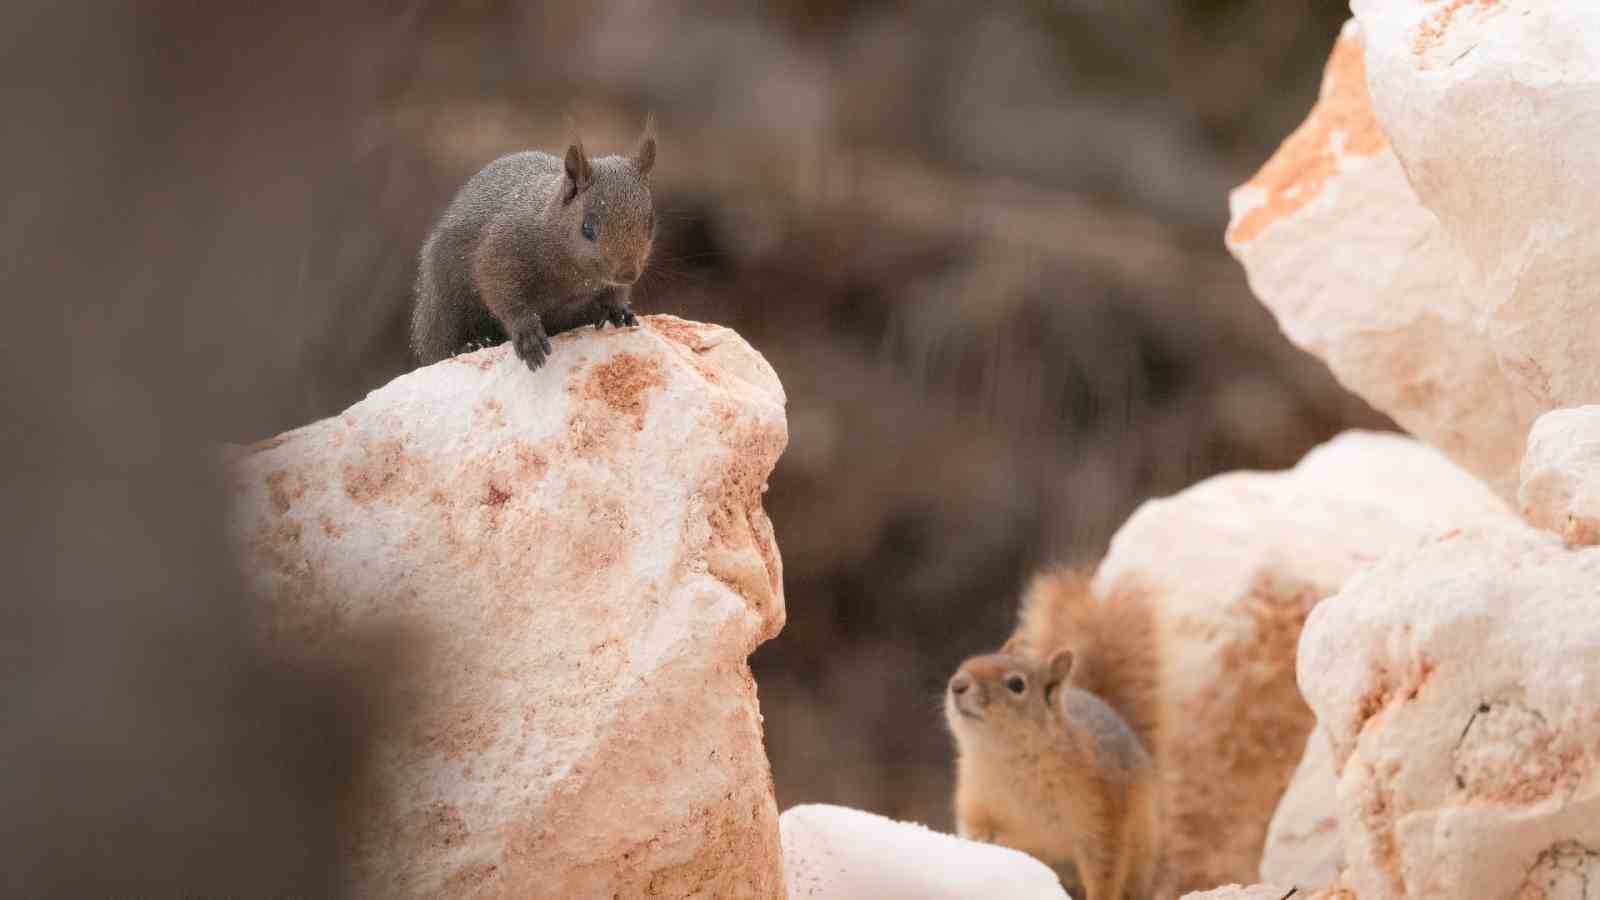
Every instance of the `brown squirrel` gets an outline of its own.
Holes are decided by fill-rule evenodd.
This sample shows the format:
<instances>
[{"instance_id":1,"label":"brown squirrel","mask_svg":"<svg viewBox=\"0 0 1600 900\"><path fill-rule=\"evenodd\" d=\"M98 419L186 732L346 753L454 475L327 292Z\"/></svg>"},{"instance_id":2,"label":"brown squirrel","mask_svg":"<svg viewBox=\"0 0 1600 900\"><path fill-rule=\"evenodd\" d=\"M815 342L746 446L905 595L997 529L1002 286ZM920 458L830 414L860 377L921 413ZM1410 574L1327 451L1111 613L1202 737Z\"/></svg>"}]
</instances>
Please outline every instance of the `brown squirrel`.
<instances>
[{"instance_id":1,"label":"brown squirrel","mask_svg":"<svg viewBox=\"0 0 1600 900\"><path fill-rule=\"evenodd\" d=\"M632 156L588 157L580 141L569 146L564 159L533 150L497 158L469 180L453 200L422 247L412 324L412 348L422 364L430 364L466 350L511 340L518 356L535 371L551 352L549 337L585 324L621 326L638 324L629 304L630 289L645 267L653 243L654 213L648 178L657 154L653 130L649 125Z\"/></svg>"},{"instance_id":2,"label":"brown squirrel","mask_svg":"<svg viewBox=\"0 0 1600 900\"><path fill-rule=\"evenodd\" d=\"M998 653L968 658L949 682L944 712L958 748L955 811L960 835L1021 850L1052 866L1074 894L1092 900L1149 900L1156 887L1160 834L1160 782L1157 764L1160 718L1160 650L1156 617L1148 599L1136 591L1103 600L1094 594L1085 575L1062 568L1036 577L1025 594L1018 628Z\"/></svg>"}]
</instances>

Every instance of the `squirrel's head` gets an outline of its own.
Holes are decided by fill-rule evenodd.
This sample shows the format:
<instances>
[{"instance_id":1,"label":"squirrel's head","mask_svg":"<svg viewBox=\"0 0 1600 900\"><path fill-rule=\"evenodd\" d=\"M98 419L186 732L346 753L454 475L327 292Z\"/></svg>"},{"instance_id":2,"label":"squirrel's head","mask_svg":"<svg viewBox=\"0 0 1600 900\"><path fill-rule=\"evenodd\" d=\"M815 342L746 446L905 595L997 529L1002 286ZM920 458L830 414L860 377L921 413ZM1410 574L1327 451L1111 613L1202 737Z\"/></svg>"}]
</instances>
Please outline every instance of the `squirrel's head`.
<instances>
[{"instance_id":1,"label":"squirrel's head","mask_svg":"<svg viewBox=\"0 0 1600 900\"><path fill-rule=\"evenodd\" d=\"M1071 672L1074 657L1070 650L1061 650L1043 662L1007 649L997 653L973 657L963 662L947 686L945 708L947 723L960 744L964 746L1000 740L1012 745L1031 735L1041 735L1047 731L1058 707L1060 691Z\"/></svg>"},{"instance_id":2,"label":"squirrel's head","mask_svg":"<svg viewBox=\"0 0 1600 900\"><path fill-rule=\"evenodd\" d=\"M580 142L570 146L565 157L565 179L562 189L558 219L569 248L569 258L576 261L586 277L603 284L622 286L633 284L643 272L652 247L655 223L648 177L656 158L656 139L648 127L632 155L589 158Z\"/></svg>"}]
</instances>

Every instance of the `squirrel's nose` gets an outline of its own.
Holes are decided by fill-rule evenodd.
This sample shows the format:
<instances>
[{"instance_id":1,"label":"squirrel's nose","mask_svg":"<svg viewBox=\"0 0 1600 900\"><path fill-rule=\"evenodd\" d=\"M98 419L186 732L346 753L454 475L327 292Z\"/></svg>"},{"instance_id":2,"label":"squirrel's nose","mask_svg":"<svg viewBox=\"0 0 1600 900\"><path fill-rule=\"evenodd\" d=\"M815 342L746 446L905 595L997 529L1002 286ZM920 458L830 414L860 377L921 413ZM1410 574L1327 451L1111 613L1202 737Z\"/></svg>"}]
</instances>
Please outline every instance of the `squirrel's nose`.
<instances>
[{"instance_id":1,"label":"squirrel's nose","mask_svg":"<svg viewBox=\"0 0 1600 900\"><path fill-rule=\"evenodd\" d=\"M965 672L959 672L952 677L949 683L949 689L952 694L959 695L966 693L970 688L972 684L972 678Z\"/></svg>"},{"instance_id":2,"label":"squirrel's nose","mask_svg":"<svg viewBox=\"0 0 1600 900\"><path fill-rule=\"evenodd\" d=\"M626 264L618 269L615 275L615 280L624 284L631 284L637 280L639 273L637 266L630 264Z\"/></svg>"}]
</instances>

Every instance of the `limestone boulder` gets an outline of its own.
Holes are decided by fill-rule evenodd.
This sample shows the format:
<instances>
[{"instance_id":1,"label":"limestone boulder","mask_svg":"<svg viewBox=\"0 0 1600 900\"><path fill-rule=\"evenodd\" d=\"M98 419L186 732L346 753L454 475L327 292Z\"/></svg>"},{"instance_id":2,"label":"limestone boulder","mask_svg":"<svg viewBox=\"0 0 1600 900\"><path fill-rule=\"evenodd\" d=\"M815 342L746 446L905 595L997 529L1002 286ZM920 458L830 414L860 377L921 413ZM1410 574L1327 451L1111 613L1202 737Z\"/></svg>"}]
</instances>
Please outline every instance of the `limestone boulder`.
<instances>
[{"instance_id":1,"label":"limestone boulder","mask_svg":"<svg viewBox=\"0 0 1600 900\"><path fill-rule=\"evenodd\" d=\"M351 833L359 896L774 897L783 895L777 817L756 695L745 657L784 623L781 563L761 501L766 480L786 442L785 395L770 366L732 331L661 316L633 329L559 336L551 360L533 374L504 346L459 357L399 377L341 414L246 448L230 463L238 497L236 532L247 565L271 603L272 632L283 641L312 644L371 629L407 634L407 667L396 690L401 714L381 746L370 801Z\"/></svg>"},{"instance_id":2,"label":"limestone boulder","mask_svg":"<svg viewBox=\"0 0 1600 900\"><path fill-rule=\"evenodd\" d=\"M964 900L985 896L1018 900L1068 900L1053 871L1027 854L1005 847L971 841L861 811L829 805L801 805L785 811L780 819L788 895L791 900Z\"/></svg>"},{"instance_id":3,"label":"limestone boulder","mask_svg":"<svg viewBox=\"0 0 1600 900\"><path fill-rule=\"evenodd\" d=\"M1364 35L1372 103L1419 199L1437 218L1464 261L1462 301L1471 306L1508 379L1542 411L1600 400L1600 368L1594 365L1592 337L1600 328L1600 304L1594 303L1592 287L1600 275L1600 211L1592 199L1600 190L1600 171L1594 164L1594 148L1600 140L1600 6L1587 0L1353 0L1352 9Z\"/></svg>"},{"instance_id":4,"label":"limestone boulder","mask_svg":"<svg viewBox=\"0 0 1600 900\"><path fill-rule=\"evenodd\" d=\"M1479 481L1430 448L1404 436L1350 432L1313 451L1292 470L1275 473L1232 473L1209 479L1172 497L1146 503L1118 530L1096 576L1096 587L1109 597L1126 583L1159 597L1168 669L1167 739L1160 753L1167 780L1167 865L1174 893L1255 881L1269 823L1304 749L1314 718L1296 687L1295 653L1303 621L1320 600L1337 592L1347 579L1384 555L1464 522L1513 519L1515 514Z\"/></svg>"},{"instance_id":5,"label":"limestone boulder","mask_svg":"<svg viewBox=\"0 0 1600 900\"><path fill-rule=\"evenodd\" d=\"M1499 369L1498 359L1471 306L1461 298L1464 261L1434 214L1421 203L1373 110L1368 92L1362 30L1352 22L1344 29L1328 61L1319 99L1309 117L1253 179L1233 192L1227 246L1244 265L1253 292L1269 308L1290 340L1323 360L1340 382L1509 496L1513 488L1522 439L1537 410Z\"/></svg>"},{"instance_id":6,"label":"limestone boulder","mask_svg":"<svg viewBox=\"0 0 1600 900\"><path fill-rule=\"evenodd\" d=\"M1260 877L1268 882L1307 888L1322 888L1337 881L1342 866L1343 854L1338 820L1337 779L1326 734L1318 727L1312 731L1300 761L1270 823L1260 866Z\"/></svg>"},{"instance_id":7,"label":"limestone boulder","mask_svg":"<svg viewBox=\"0 0 1600 900\"><path fill-rule=\"evenodd\" d=\"M1600 274L1600 211L1587 201L1600 186L1600 172L1590 162L1600 130L1600 6L1581 0L1354 0L1355 15L1332 52L1318 102L1307 120L1253 179L1233 192L1227 245L1244 265L1253 289L1293 341L1324 360L1341 382L1492 485L1507 499L1515 498L1524 437L1540 413L1600 401L1600 371L1593 364L1589 337L1600 327L1600 310L1588 288Z\"/></svg>"},{"instance_id":8,"label":"limestone boulder","mask_svg":"<svg viewBox=\"0 0 1600 900\"><path fill-rule=\"evenodd\" d=\"M1521 468L1519 499L1523 514L1530 523L1561 535L1570 545L1591 545L1600 543L1600 404L1551 412L1539 418L1529 436Z\"/></svg>"},{"instance_id":9,"label":"limestone boulder","mask_svg":"<svg viewBox=\"0 0 1600 900\"><path fill-rule=\"evenodd\" d=\"M1447 532L1412 552L1393 554L1349 582L1309 616L1299 651L1300 684L1329 740L1338 787L1346 869L1341 880L1363 900L1391 898L1588 898L1600 881L1600 548L1569 549L1553 535L1514 523Z\"/></svg>"}]
</instances>

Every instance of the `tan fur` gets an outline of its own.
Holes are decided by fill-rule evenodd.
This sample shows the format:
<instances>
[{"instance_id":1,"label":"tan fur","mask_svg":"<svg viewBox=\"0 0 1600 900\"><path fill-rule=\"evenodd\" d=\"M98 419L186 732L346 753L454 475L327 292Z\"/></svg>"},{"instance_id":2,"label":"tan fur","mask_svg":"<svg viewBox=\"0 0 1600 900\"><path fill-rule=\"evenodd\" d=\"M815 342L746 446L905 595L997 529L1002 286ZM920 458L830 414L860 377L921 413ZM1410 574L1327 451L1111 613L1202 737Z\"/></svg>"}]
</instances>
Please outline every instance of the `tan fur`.
<instances>
[{"instance_id":1,"label":"tan fur","mask_svg":"<svg viewBox=\"0 0 1600 900\"><path fill-rule=\"evenodd\" d=\"M1153 755L1161 745L1163 658L1158 615L1148 592L1125 586L1102 598L1093 590L1090 572L1059 566L1034 576L1023 596L1018 626L1005 646L1042 660L1061 648L1074 651L1073 685L1101 697L1123 717Z\"/></svg>"},{"instance_id":2,"label":"tan fur","mask_svg":"<svg viewBox=\"0 0 1600 900\"><path fill-rule=\"evenodd\" d=\"M1027 590L1017 630L999 653L971 658L962 664L946 693L945 716L957 743L956 818L961 835L1024 851L1055 868L1072 895L1083 900L1149 900L1154 896L1160 847L1161 784L1156 756L1160 726L1160 674L1156 616L1147 597L1134 591L1110 598L1095 597L1086 575L1063 569L1039 575Z\"/></svg>"}]
</instances>

